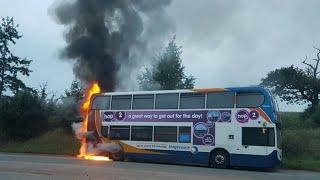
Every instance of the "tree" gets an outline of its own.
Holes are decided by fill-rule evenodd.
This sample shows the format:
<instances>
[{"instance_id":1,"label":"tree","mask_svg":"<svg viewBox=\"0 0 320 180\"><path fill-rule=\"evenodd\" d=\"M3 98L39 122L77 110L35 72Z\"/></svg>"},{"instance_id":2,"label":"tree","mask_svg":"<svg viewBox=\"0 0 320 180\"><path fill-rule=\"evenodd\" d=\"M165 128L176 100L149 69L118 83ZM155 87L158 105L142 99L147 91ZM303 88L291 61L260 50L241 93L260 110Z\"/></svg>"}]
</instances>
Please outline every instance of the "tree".
<instances>
[{"instance_id":1,"label":"tree","mask_svg":"<svg viewBox=\"0 0 320 180\"><path fill-rule=\"evenodd\" d=\"M311 63L308 62L307 56L302 62L306 67L303 69L296 67L292 65L289 67L285 67L269 72L266 78L262 79L261 85L271 88L273 92L277 95L283 100L290 104L295 104L293 103L302 104L306 102L311 102L311 112L315 112L314 111L319 103L320 83L318 66L320 61L320 49L315 47L313 48L317 51L316 58L313 58Z\"/></svg>"},{"instance_id":2,"label":"tree","mask_svg":"<svg viewBox=\"0 0 320 180\"><path fill-rule=\"evenodd\" d=\"M77 103L79 101L83 98L84 92L84 88L83 88L78 80L73 80L71 85L70 89L66 89L65 92L65 96L68 97L73 97Z\"/></svg>"},{"instance_id":3,"label":"tree","mask_svg":"<svg viewBox=\"0 0 320 180\"><path fill-rule=\"evenodd\" d=\"M62 127L69 132L72 132L71 125L74 122L79 122L83 119L82 118L79 111L80 103L80 102L83 98L84 94L84 89L80 82L78 80L74 80L71 85L70 88L65 90L65 95L61 97L62 102L59 106L59 111L60 127Z\"/></svg>"},{"instance_id":4,"label":"tree","mask_svg":"<svg viewBox=\"0 0 320 180\"><path fill-rule=\"evenodd\" d=\"M13 96L9 98L4 96L3 103L0 103L0 107L3 111L0 111L0 115L1 119L0 124L0 140L26 140L38 136L43 133L47 131L49 127L48 124L48 114L47 114L40 97L35 90L30 90L28 89L19 91Z\"/></svg>"},{"instance_id":5,"label":"tree","mask_svg":"<svg viewBox=\"0 0 320 180\"><path fill-rule=\"evenodd\" d=\"M25 84L17 77L20 74L25 76L29 76L30 71L29 66L32 61L25 58L21 58L16 56L12 54L11 50L9 48L10 44L16 44L16 40L20 39L22 37L17 30L18 26L14 22L13 18L6 17L6 18L2 17L2 21L0 27L0 99L4 92L8 89L15 93L19 90L26 88Z\"/></svg>"},{"instance_id":6,"label":"tree","mask_svg":"<svg viewBox=\"0 0 320 180\"><path fill-rule=\"evenodd\" d=\"M184 72L185 67L181 63L182 46L177 46L175 41L175 37L169 42L169 43L164 53L156 58L156 63L150 68L146 68L144 72L138 76L139 85L141 89L146 90L155 90L160 89L164 90L175 89L189 89L194 87L195 79L192 75L187 76Z\"/></svg>"}]
</instances>

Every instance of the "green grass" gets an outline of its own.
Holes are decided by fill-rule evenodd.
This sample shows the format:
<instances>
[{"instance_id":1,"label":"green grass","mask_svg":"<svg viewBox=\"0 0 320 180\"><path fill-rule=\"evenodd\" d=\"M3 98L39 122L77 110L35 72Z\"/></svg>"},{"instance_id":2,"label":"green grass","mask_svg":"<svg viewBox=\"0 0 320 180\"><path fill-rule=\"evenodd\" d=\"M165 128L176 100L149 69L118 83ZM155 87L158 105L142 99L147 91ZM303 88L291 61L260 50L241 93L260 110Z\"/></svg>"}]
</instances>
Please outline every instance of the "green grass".
<instances>
[{"instance_id":1,"label":"green grass","mask_svg":"<svg viewBox=\"0 0 320 180\"><path fill-rule=\"evenodd\" d=\"M289 169L309 170L320 171L320 160L310 159L292 160L284 159L282 163L282 168Z\"/></svg>"},{"instance_id":2,"label":"green grass","mask_svg":"<svg viewBox=\"0 0 320 180\"><path fill-rule=\"evenodd\" d=\"M296 169L313 170L320 171L320 128L318 128L312 120L303 117L303 113L293 112L281 112L280 115L282 122L282 136L283 144L282 148L283 152L283 157L282 168L291 169Z\"/></svg>"},{"instance_id":3,"label":"green grass","mask_svg":"<svg viewBox=\"0 0 320 180\"><path fill-rule=\"evenodd\" d=\"M3 152L26 153L37 153L46 154L69 155L74 155L78 154L80 145L78 140L71 134L69 134L65 132L61 129L55 129L57 130L50 131L43 135L37 138L32 139L24 142L15 142L9 143L6 145L0 147L0 151Z\"/></svg>"}]
</instances>

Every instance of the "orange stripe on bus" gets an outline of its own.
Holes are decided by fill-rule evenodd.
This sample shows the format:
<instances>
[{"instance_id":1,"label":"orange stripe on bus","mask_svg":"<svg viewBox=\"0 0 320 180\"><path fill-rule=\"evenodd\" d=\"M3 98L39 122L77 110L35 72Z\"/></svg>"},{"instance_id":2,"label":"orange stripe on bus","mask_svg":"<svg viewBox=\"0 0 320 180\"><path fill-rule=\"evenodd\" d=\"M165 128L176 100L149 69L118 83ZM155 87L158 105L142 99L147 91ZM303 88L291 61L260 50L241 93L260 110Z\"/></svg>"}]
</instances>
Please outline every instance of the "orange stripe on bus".
<instances>
[{"instance_id":1,"label":"orange stripe on bus","mask_svg":"<svg viewBox=\"0 0 320 180\"><path fill-rule=\"evenodd\" d=\"M250 108L250 110L255 110L259 112L259 115L263 117L267 122L272 123L272 122L269 116L260 108Z\"/></svg>"},{"instance_id":2,"label":"orange stripe on bus","mask_svg":"<svg viewBox=\"0 0 320 180\"><path fill-rule=\"evenodd\" d=\"M221 92L228 91L226 89L222 88L205 88L203 89L191 89L194 91L203 93L210 92Z\"/></svg>"}]
</instances>

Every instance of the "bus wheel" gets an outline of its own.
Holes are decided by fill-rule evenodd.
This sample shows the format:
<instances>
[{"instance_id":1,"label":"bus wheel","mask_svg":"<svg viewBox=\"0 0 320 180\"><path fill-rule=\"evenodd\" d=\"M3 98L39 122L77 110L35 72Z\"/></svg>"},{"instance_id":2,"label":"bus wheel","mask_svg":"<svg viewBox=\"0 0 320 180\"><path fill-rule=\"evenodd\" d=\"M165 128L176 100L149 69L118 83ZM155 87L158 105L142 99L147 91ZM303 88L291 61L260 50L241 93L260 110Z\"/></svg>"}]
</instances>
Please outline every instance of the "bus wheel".
<instances>
[{"instance_id":1,"label":"bus wheel","mask_svg":"<svg viewBox=\"0 0 320 180\"><path fill-rule=\"evenodd\" d=\"M228 168L229 164L229 155L226 151L222 150L216 150L211 154L211 158L210 161L214 168L218 168L223 169Z\"/></svg>"},{"instance_id":2,"label":"bus wheel","mask_svg":"<svg viewBox=\"0 0 320 180\"><path fill-rule=\"evenodd\" d=\"M112 159L115 161L123 161L124 159L124 152L121 150L120 150L117 152L112 153Z\"/></svg>"}]
</instances>

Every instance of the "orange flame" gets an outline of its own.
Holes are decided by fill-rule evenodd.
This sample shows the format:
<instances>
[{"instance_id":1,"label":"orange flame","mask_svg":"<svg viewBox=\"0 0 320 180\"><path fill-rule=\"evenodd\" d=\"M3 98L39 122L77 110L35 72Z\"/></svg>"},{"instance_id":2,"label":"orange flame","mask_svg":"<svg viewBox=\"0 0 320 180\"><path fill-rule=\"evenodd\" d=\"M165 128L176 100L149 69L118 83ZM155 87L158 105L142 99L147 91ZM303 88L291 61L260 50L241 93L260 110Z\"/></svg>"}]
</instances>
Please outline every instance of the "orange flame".
<instances>
[{"instance_id":1,"label":"orange flame","mask_svg":"<svg viewBox=\"0 0 320 180\"><path fill-rule=\"evenodd\" d=\"M89 109L90 111L91 98L93 95L101 92L100 88L97 82L94 82L90 84L86 90L84 100L80 108L81 114L84 118L83 123L83 133L85 134L87 133L88 119ZM110 160L108 157L102 156L95 156L92 154L88 154L87 150L88 146L87 142L86 141L86 136L83 136L81 140L81 144L80 153L77 157L89 160L105 161L109 161Z\"/></svg>"}]
</instances>

